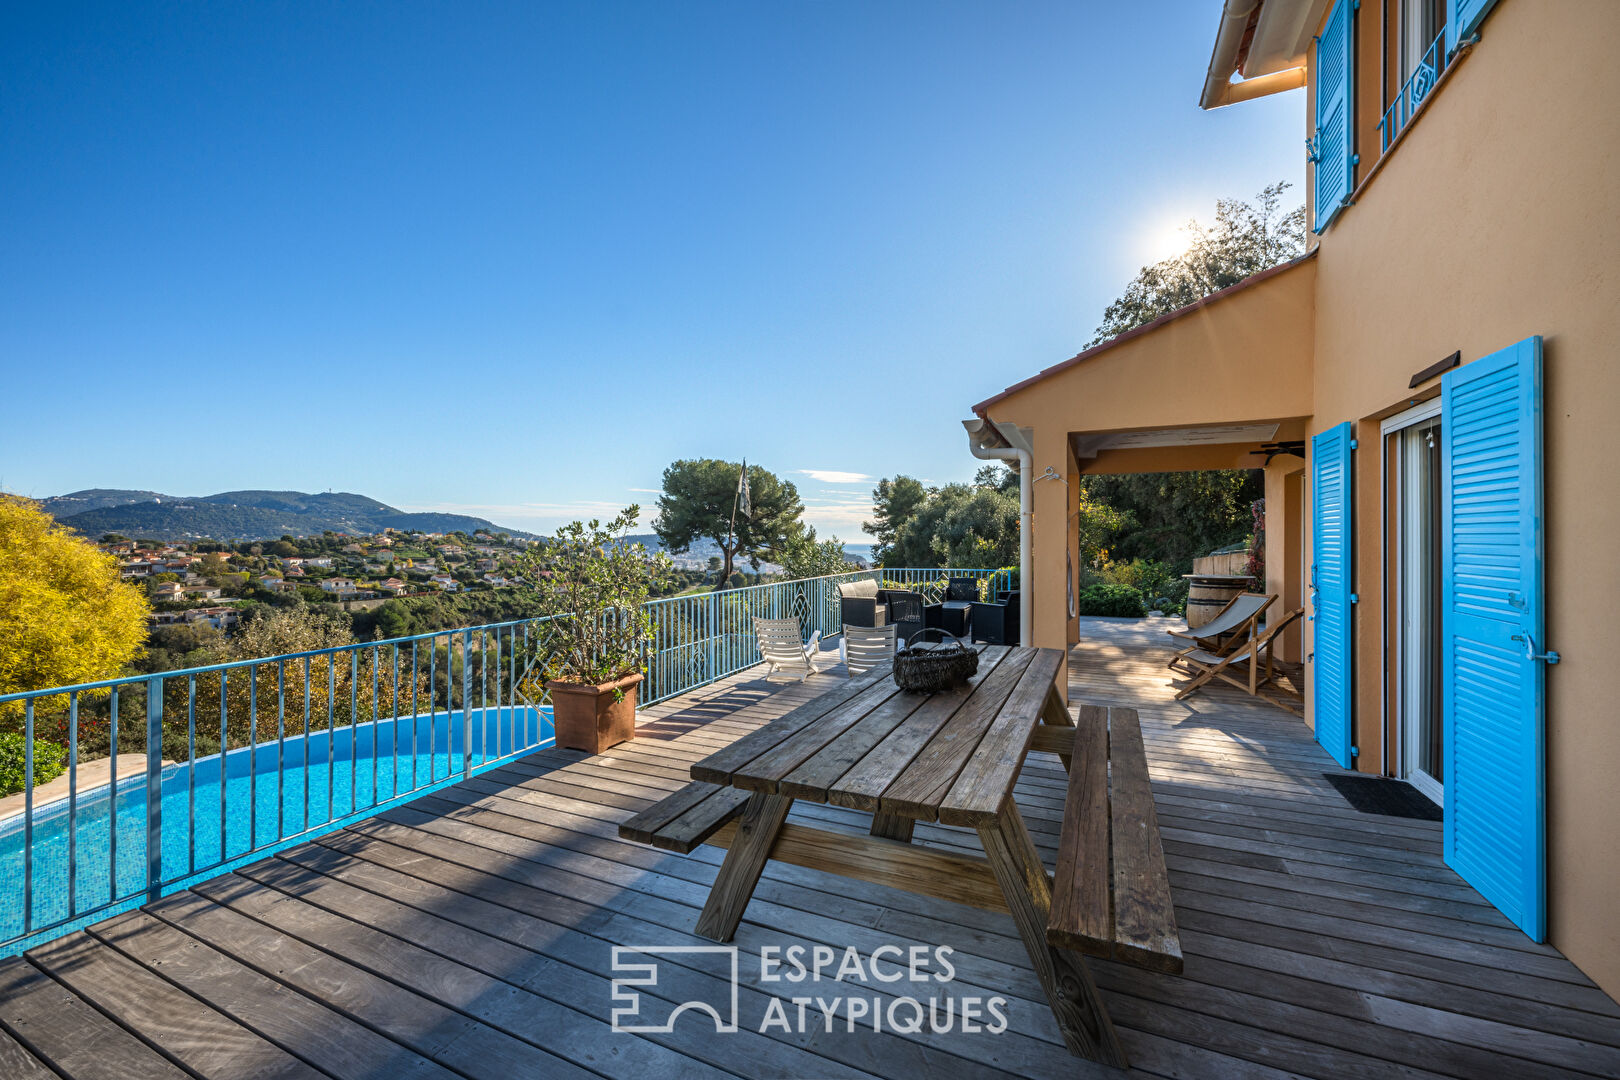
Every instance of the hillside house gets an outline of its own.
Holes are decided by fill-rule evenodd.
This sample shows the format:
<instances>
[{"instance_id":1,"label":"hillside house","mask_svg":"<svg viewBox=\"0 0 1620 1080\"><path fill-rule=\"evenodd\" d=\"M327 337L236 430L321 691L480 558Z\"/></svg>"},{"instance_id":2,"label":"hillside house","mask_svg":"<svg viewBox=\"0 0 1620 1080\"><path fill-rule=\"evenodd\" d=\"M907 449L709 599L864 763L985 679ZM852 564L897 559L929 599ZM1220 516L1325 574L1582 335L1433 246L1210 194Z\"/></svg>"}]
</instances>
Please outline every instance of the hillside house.
<instances>
[{"instance_id":1,"label":"hillside house","mask_svg":"<svg viewBox=\"0 0 1620 1080\"><path fill-rule=\"evenodd\" d=\"M152 588L151 595L153 601L161 603L173 603L182 602L185 598L185 587L177 582L160 582Z\"/></svg>"}]
</instances>

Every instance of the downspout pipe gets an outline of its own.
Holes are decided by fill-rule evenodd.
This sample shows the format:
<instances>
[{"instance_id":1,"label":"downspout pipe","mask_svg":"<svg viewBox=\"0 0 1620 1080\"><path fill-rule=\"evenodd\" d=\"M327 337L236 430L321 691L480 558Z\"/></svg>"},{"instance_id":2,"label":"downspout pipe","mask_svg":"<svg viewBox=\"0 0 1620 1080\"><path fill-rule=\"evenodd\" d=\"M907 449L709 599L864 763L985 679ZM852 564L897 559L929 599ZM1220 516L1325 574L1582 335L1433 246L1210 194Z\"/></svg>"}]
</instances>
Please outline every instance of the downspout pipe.
<instances>
[{"instance_id":1,"label":"downspout pipe","mask_svg":"<svg viewBox=\"0 0 1620 1080\"><path fill-rule=\"evenodd\" d=\"M1032 643L1032 480L1032 453L1028 436L1013 425L1000 425L983 418L962 421L968 435L970 453L977 459L1009 463L1019 474L1020 522L1019 574L1020 606L1020 643L1027 646Z\"/></svg>"}]
</instances>

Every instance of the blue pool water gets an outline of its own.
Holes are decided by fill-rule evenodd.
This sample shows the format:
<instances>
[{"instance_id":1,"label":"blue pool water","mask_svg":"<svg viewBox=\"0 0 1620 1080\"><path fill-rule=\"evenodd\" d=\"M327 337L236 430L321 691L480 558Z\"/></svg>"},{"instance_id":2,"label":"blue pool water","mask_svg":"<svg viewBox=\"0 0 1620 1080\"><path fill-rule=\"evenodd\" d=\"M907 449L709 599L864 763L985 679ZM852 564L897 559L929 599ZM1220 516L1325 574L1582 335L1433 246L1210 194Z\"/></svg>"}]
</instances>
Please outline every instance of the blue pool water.
<instances>
[{"instance_id":1,"label":"blue pool water","mask_svg":"<svg viewBox=\"0 0 1620 1080\"><path fill-rule=\"evenodd\" d=\"M390 719L296 736L164 768L161 784L162 878L171 884L216 872L253 852L303 834L316 834L392 801L460 777L464 768L464 716L461 712ZM82 915L106 916L108 905L145 899L147 883L146 781L144 775L121 782L112 801L107 786L79 792L71 830L68 799L35 806L32 842L32 930ZM471 767L475 770L522 750L545 745L553 736L550 708L517 707L470 710ZM25 860L23 819L20 815L0 825L0 942L24 933ZM70 911L70 834L74 869Z\"/></svg>"}]
</instances>

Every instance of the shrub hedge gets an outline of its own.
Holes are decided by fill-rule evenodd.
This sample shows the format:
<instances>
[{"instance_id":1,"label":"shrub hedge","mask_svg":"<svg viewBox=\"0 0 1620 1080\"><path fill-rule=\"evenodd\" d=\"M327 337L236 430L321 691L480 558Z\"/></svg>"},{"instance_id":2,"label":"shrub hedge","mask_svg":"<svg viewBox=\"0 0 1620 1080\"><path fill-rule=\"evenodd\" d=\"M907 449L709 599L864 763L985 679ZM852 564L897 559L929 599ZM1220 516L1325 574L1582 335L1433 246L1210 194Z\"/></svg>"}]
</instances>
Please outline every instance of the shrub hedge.
<instances>
[{"instance_id":1,"label":"shrub hedge","mask_svg":"<svg viewBox=\"0 0 1620 1080\"><path fill-rule=\"evenodd\" d=\"M1087 587L1080 592L1078 599L1078 612L1080 616L1145 617L1147 609L1141 591L1132 585L1105 583L1097 583Z\"/></svg>"},{"instance_id":2,"label":"shrub hedge","mask_svg":"<svg viewBox=\"0 0 1620 1080\"><path fill-rule=\"evenodd\" d=\"M0 733L0 796L23 791L26 771L26 738L20 733ZM66 770L66 752L59 744L36 738L33 743L34 751L34 783L36 787L56 778Z\"/></svg>"}]
</instances>

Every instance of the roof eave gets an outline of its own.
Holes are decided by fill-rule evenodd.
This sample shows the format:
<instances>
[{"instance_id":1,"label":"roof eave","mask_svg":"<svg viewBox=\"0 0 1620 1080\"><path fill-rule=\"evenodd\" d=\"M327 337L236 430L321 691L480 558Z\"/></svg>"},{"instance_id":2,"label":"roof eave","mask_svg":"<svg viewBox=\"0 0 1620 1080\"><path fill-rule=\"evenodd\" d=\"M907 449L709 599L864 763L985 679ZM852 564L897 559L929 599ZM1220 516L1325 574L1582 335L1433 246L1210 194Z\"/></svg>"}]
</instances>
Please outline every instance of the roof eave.
<instances>
[{"instance_id":1,"label":"roof eave","mask_svg":"<svg viewBox=\"0 0 1620 1080\"><path fill-rule=\"evenodd\" d=\"M1207 110L1305 86L1305 54L1327 0L1225 0L1216 39L1199 104Z\"/></svg>"},{"instance_id":2,"label":"roof eave","mask_svg":"<svg viewBox=\"0 0 1620 1080\"><path fill-rule=\"evenodd\" d=\"M1120 334L1083 351L1068 359L1044 369L973 406L972 411L979 417L988 419L988 410L1003 401L1051 376L1056 375L1124 343L1146 335L1163 326L1284 273L1313 259L1319 249L1313 248L1306 254L1259 272L1201 299Z\"/></svg>"}]
</instances>

